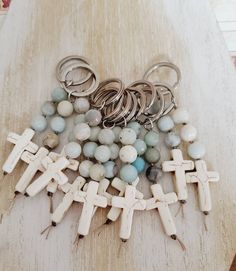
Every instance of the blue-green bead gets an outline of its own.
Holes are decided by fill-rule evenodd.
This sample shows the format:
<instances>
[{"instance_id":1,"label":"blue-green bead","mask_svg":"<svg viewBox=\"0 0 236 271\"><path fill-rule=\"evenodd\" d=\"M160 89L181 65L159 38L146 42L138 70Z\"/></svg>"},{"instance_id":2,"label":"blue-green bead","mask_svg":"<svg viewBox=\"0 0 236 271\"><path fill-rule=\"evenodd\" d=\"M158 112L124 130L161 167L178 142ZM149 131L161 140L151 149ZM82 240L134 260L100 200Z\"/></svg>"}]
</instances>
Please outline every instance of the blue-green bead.
<instances>
[{"instance_id":1,"label":"blue-green bead","mask_svg":"<svg viewBox=\"0 0 236 271\"><path fill-rule=\"evenodd\" d=\"M79 114L75 116L74 121L74 125L76 125L80 123L85 123L85 114Z\"/></svg>"},{"instance_id":2,"label":"blue-green bead","mask_svg":"<svg viewBox=\"0 0 236 271\"><path fill-rule=\"evenodd\" d=\"M134 145L133 145L136 150L138 155L142 155L146 152L147 148L147 146L145 142L141 139L137 139L134 143Z\"/></svg>"},{"instance_id":3,"label":"blue-green bead","mask_svg":"<svg viewBox=\"0 0 236 271\"><path fill-rule=\"evenodd\" d=\"M147 149L145 153L145 158L147 162L152 164L157 163L160 159L160 152L156 149L152 147L151 147L147 148Z\"/></svg>"},{"instance_id":4,"label":"blue-green bead","mask_svg":"<svg viewBox=\"0 0 236 271\"><path fill-rule=\"evenodd\" d=\"M111 161L109 161L103 164L103 165L105 169L105 177L109 179L109 178L113 178L117 173L118 168L115 162Z\"/></svg>"},{"instance_id":5,"label":"blue-green bead","mask_svg":"<svg viewBox=\"0 0 236 271\"><path fill-rule=\"evenodd\" d=\"M156 146L159 140L159 134L157 134L157 133L153 131L149 131L149 133L148 131L144 138L144 140L147 145L148 146L152 147Z\"/></svg>"},{"instance_id":6,"label":"blue-green bead","mask_svg":"<svg viewBox=\"0 0 236 271\"><path fill-rule=\"evenodd\" d=\"M47 121L45 117L41 115L37 115L39 116L35 116L31 121L31 128L35 130L36 131L41 132L45 130L47 126Z\"/></svg>"},{"instance_id":7,"label":"blue-green bead","mask_svg":"<svg viewBox=\"0 0 236 271\"><path fill-rule=\"evenodd\" d=\"M46 116L50 116L54 115L56 111L56 107L54 103L49 101L46 101L42 106L41 108L42 114Z\"/></svg>"},{"instance_id":8,"label":"blue-green bead","mask_svg":"<svg viewBox=\"0 0 236 271\"><path fill-rule=\"evenodd\" d=\"M90 158L94 158L94 155L96 150L98 146L97 143L93 142L88 142L84 144L83 148L83 152L84 156Z\"/></svg>"},{"instance_id":9,"label":"blue-green bead","mask_svg":"<svg viewBox=\"0 0 236 271\"><path fill-rule=\"evenodd\" d=\"M50 126L52 130L56 133L62 133L65 129L66 123L64 119L64 118L57 116L55 117L53 117L50 122Z\"/></svg>"},{"instance_id":10,"label":"blue-green bead","mask_svg":"<svg viewBox=\"0 0 236 271\"><path fill-rule=\"evenodd\" d=\"M123 166L122 166L119 173L121 180L130 184L134 182L137 178L138 177L138 173L137 169L132 165L128 164Z\"/></svg>"},{"instance_id":11,"label":"blue-green bead","mask_svg":"<svg viewBox=\"0 0 236 271\"><path fill-rule=\"evenodd\" d=\"M141 126L138 122L134 121L132 121L128 123L127 127L133 129L138 137L138 135L139 135L141 130Z\"/></svg>"},{"instance_id":12,"label":"blue-green bead","mask_svg":"<svg viewBox=\"0 0 236 271\"><path fill-rule=\"evenodd\" d=\"M59 87L58 87L54 89L51 94L52 101L56 102L60 102L64 100L67 100L67 93L63 88Z\"/></svg>"},{"instance_id":13,"label":"blue-green bead","mask_svg":"<svg viewBox=\"0 0 236 271\"><path fill-rule=\"evenodd\" d=\"M145 168L145 162L143 158L139 157L137 157L137 159L131 164L137 169L138 173L139 173L143 172Z\"/></svg>"}]
</instances>

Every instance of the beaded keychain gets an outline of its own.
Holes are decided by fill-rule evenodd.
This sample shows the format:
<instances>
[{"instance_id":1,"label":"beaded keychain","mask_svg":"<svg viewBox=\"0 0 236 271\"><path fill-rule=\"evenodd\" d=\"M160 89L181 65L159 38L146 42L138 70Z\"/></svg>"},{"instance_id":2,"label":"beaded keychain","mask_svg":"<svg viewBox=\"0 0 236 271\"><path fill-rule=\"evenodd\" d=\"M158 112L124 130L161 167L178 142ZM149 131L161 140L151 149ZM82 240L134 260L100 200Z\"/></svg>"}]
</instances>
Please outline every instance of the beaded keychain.
<instances>
[{"instance_id":1,"label":"beaded keychain","mask_svg":"<svg viewBox=\"0 0 236 271\"><path fill-rule=\"evenodd\" d=\"M177 232L173 218L168 206L179 201L182 207L188 198L187 184L197 183L200 209L207 216L212 208L209 182L215 182L219 180L218 172L207 171L206 163L202 159L205 154L205 148L200 142L196 141L197 129L189 123L189 114L184 108L178 107L175 100L174 93L181 79L181 73L177 66L168 62L161 62L154 65L145 73L143 79L132 83L126 87L120 79L114 78L99 82L99 77L88 60L80 56L69 56L59 62L56 69L57 78L62 86L54 89L51 95L52 100L44 103L41 108L42 114L33 118L31 122L31 128L27 128L21 135L9 133L7 140L15 145L2 168L5 175L12 172L20 160L29 165L15 186L15 194L21 194L32 197L45 190L50 198L51 223L42 233L56 226L62 220L74 201L83 205L78 227L77 241L88 234L93 217L98 207L103 208L110 207L104 225L108 225L121 217L119 235L123 243L130 238L134 211L157 209L166 234L175 240L179 241L184 250L184 246L177 236ZM168 68L176 72L177 79L173 86L161 81L155 82L149 81L150 75L162 68ZM152 183L151 188L152 198L144 199L144 194L135 188L140 180L139 175L145 171L148 180ZM173 181L176 191L165 194L159 181L163 172L173 172ZM67 128L67 119L74 115L74 126L68 134L68 141L59 153L51 151L59 145L60 136ZM161 156L157 146L160 141L159 132L164 133L164 142L170 150L172 160L160 162ZM59 189L64 193L64 197L58 206L53 211L52 204L52 197ZM42 133L47 129L48 123L51 130L44 135L41 147L32 142L35 133ZM181 140L188 143L187 151L188 155L192 160L185 160L180 149ZM68 177L67 170L75 171L75 176L74 180ZM111 186L117 191L117 195L113 195L108 191ZM72 79L76 75L79 79Z\"/></svg>"}]
</instances>

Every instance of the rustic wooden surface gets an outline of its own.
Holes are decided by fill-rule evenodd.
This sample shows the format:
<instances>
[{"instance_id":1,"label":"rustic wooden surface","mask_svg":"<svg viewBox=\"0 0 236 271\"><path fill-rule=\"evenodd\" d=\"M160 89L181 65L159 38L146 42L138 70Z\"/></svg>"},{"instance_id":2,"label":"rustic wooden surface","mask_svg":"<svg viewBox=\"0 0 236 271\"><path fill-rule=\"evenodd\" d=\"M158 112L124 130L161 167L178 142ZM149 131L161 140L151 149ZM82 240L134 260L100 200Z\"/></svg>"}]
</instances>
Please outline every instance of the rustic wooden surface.
<instances>
[{"instance_id":1,"label":"rustic wooden surface","mask_svg":"<svg viewBox=\"0 0 236 271\"><path fill-rule=\"evenodd\" d=\"M147 67L159 59L170 59L181 67L183 78L180 89L176 94L181 105L185 105L191 113L192 121L199 131L199 138L206 144L209 170L216 169L220 172L221 182L211 185L213 204L213 210L208 220L208 233L204 228L202 215L198 210L197 194L193 187L189 187L189 200L185 210L185 218L175 217L178 233L187 248L186 252L182 251L176 242L165 236L156 211L135 213L132 237L127 244L122 247L119 254L120 241L118 237L119 223L106 227L101 234L91 233L86 239L81 241L77 249L73 244L77 228L77 219L82 209L75 204L61 224L51 232L47 242L39 233L49 223L48 200L44 192L32 199L21 197L17 198L10 214L4 216L0 229L0 270L6 271L97 270L164 270L221 271L228 270L236 250L236 237L235 233L236 217L236 177L235 158L236 142L235 138L236 130L235 120L236 84L235 72L207 1L154 0L144 1L131 0L127 1L103 0L95 1L63 0L14 0L0 34L0 90L1 112L0 125L1 165L13 146L4 140L10 130L20 134L28 124L33 111L37 113L42 102L50 97L50 90L57 85L54 72L56 63L63 57L73 53L83 55L90 58L103 79L114 76L122 78L126 83L140 78ZM0 188L1 210L6 209L10 201L12 189L24 169L21 163L12 175L2 179ZM98 209L91 227L96 228L104 221L106 211ZM144 181L138 187L149 196L147 185ZM164 183L164 192L171 192L169 185ZM170 206L173 213L177 210L178 205Z\"/></svg>"}]
</instances>

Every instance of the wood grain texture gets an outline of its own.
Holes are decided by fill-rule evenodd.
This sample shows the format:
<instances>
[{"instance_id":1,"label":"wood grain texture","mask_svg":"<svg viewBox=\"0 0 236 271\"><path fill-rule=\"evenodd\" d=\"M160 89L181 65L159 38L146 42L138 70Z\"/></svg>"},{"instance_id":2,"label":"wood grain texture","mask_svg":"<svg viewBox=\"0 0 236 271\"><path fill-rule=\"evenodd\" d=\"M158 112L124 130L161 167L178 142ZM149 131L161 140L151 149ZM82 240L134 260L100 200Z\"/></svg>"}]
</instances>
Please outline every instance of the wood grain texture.
<instances>
[{"instance_id":1,"label":"wood grain texture","mask_svg":"<svg viewBox=\"0 0 236 271\"><path fill-rule=\"evenodd\" d=\"M196 190L191 185L184 220L179 215L175 220L178 233L188 249L184 254L177 243L165 236L156 210L148 212L139 211L135 213L131 239L121 250L119 255L119 221L106 227L100 235L93 233L80 242L77 250L73 245L82 205L74 204L62 223L52 230L47 241L38 233L51 221L48 211L49 202L44 192L33 198L18 197L10 214L4 217L0 229L0 270L8 271L95 270L149 270L161 270L221 271L228 270L236 250L236 237L235 233L236 217L236 181L235 152L236 146L235 103L236 99L235 88L236 84L235 73L214 18L206 1L159 0L119 0L85 0L40 0L14 0L0 34L0 96L1 106L0 131L1 165L12 148L11 144L6 143L6 136L10 130L19 134L27 127L33 112L37 113L43 101L49 98L51 89L57 85L54 72L56 63L62 58L71 54L78 54L89 57L103 79L115 76L121 78L127 83L140 78L149 65L160 59L170 59L180 67L183 78L180 89L176 94L180 104L188 109L192 117L192 123L198 128L200 140L207 146L206 159L209 170L218 170L222 181L211 186L213 210L207 222L209 231L205 232L202 215L198 209ZM1 201L1 209L7 207L12 189L26 166L21 163L11 176L2 179L0 195ZM107 211L98 209L92 223L92 228L96 228L104 222ZM151 196L147 182L143 181L138 184L138 189L144 192L146 197ZM173 191L167 174L163 183L165 193ZM170 206L172 214L178 209L178 204ZM56 195L57 204L62 195ZM170 158L166 153L162 160ZM161 151L165 148L161 145Z\"/></svg>"}]
</instances>

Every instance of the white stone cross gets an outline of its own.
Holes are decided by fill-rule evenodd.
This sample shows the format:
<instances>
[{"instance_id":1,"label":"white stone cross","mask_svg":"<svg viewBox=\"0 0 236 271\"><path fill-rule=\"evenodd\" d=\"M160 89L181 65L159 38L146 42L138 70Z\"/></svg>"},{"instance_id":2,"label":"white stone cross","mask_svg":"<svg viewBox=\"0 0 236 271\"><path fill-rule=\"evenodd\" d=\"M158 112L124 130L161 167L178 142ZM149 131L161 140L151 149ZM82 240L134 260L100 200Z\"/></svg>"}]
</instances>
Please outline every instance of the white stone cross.
<instances>
[{"instance_id":1,"label":"white stone cross","mask_svg":"<svg viewBox=\"0 0 236 271\"><path fill-rule=\"evenodd\" d=\"M31 141L35 133L33 129L28 128L22 133L24 134L20 135L13 133L12 132L8 134L7 139L7 140L15 145L13 149L4 164L2 168L3 172L6 173L11 173L14 169L17 163L20 159L23 152L26 150L32 153L36 153L38 149L38 146L32 142Z\"/></svg>"},{"instance_id":2,"label":"white stone cross","mask_svg":"<svg viewBox=\"0 0 236 271\"><path fill-rule=\"evenodd\" d=\"M61 222L67 211L68 211L72 204L75 199L75 193L76 193L81 190L84 185L86 181L83 177L78 176L74 181L72 184L67 183L70 187L64 197L62 201L55 210L52 215L51 219L53 224L55 225Z\"/></svg>"},{"instance_id":3,"label":"white stone cross","mask_svg":"<svg viewBox=\"0 0 236 271\"><path fill-rule=\"evenodd\" d=\"M204 212L208 212L211 210L212 206L210 190L209 186L209 182L215 182L219 181L219 175L217 172L211 171L207 171L207 169L205 161L201 160L196 160L198 161L195 161L196 172L186 173L186 177L187 183L197 183L198 185L198 192L199 198L200 210Z\"/></svg>"},{"instance_id":4,"label":"white stone cross","mask_svg":"<svg viewBox=\"0 0 236 271\"><path fill-rule=\"evenodd\" d=\"M52 159L47 156L47 157L42 160L42 164L45 168L45 172L38 178L32 183L30 184L26 190L27 195L32 196L34 196L44 189L53 178L58 184L62 185L68 182L68 178L62 171L67 168L69 164L69 160L68 160L64 157L59 158L55 163Z\"/></svg>"},{"instance_id":5,"label":"white stone cross","mask_svg":"<svg viewBox=\"0 0 236 271\"><path fill-rule=\"evenodd\" d=\"M182 153L180 149L172 149L171 152L173 159L172 161L164 161L162 164L162 168L164 172L174 172L175 174L175 182L176 190L178 198L181 202L186 200L188 196L187 191L186 179L185 174L186 171L194 169L194 165L193 161L189 160L183 160L183 158Z\"/></svg>"},{"instance_id":6,"label":"white stone cross","mask_svg":"<svg viewBox=\"0 0 236 271\"><path fill-rule=\"evenodd\" d=\"M81 215L79 222L78 231L79 236L84 236L88 234L89 232L90 227L93 215L94 209L96 206L104 208L107 207L107 198L103 196L97 194L98 192L99 183L94 181L90 181L88 184L87 191L82 191L76 192L75 199L73 200L83 203L83 207Z\"/></svg>"},{"instance_id":7,"label":"white stone cross","mask_svg":"<svg viewBox=\"0 0 236 271\"><path fill-rule=\"evenodd\" d=\"M132 223L134 210L144 210L146 207L146 201L142 199L136 199L136 189L135 187L131 185L127 185L126 188L125 193L125 197L121 197L115 196L112 197L112 206L123 209L122 211L121 218L120 235L119 233L120 238L124 241L129 239L131 234Z\"/></svg>"},{"instance_id":8,"label":"white stone cross","mask_svg":"<svg viewBox=\"0 0 236 271\"><path fill-rule=\"evenodd\" d=\"M147 200L146 203L146 210L158 209L161 221L163 225L165 231L168 236L175 235L176 233L176 227L169 209L169 205L174 203L178 201L178 199L176 193L172 192L167 194L164 194L162 188L160 184L155 184L151 186L151 190L153 195L153 197Z\"/></svg>"},{"instance_id":9,"label":"white stone cross","mask_svg":"<svg viewBox=\"0 0 236 271\"><path fill-rule=\"evenodd\" d=\"M118 196L122 197L124 195L127 184L128 186L129 184L116 177L115 177L112 182L111 185L113 187L117 190L119 191L119 192ZM119 208L112 206L107 215L107 219L114 222L115 221L117 220L122 210ZM141 199L143 199L143 194L137 190L136 191L136 198ZM137 178L131 185L135 187L136 187L139 182L139 178Z\"/></svg>"},{"instance_id":10,"label":"white stone cross","mask_svg":"<svg viewBox=\"0 0 236 271\"><path fill-rule=\"evenodd\" d=\"M17 183L15 189L15 191L20 193L24 193L27 187L30 183L35 175L38 171L43 172L45 171L45 169L42 165L41 161L47 156L49 152L46 148L42 147L41 147L36 154L33 154L27 151L24 151L21 157L22 160L28 164L28 166L23 174Z\"/></svg>"}]
</instances>

